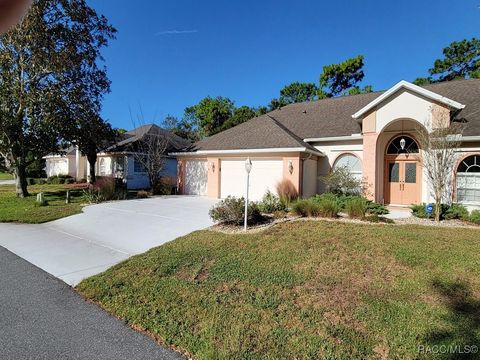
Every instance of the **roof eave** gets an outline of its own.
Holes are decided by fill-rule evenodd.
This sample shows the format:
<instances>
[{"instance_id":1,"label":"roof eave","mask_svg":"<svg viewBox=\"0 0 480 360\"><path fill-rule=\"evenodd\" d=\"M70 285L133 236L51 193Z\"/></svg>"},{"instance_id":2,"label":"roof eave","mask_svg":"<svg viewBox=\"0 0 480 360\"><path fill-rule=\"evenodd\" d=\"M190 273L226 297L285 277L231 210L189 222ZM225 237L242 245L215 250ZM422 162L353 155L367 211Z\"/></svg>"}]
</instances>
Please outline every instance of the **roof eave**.
<instances>
[{"instance_id":1,"label":"roof eave","mask_svg":"<svg viewBox=\"0 0 480 360\"><path fill-rule=\"evenodd\" d=\"M358 121L365 113L366 113L379 104L398 91L402 89L406 89L419 94L430 99L437 101L457 110L463 109L465 105L453 100L421 87L412 83L402 80L387 91L369 103L361 109L351 116Z\"/></svg>"},{"instance_id":2,"label":"roof eave","mask_svg":"<svg viewBox=\"0 0 480 360\"><path fill-rule=\"evenodd\" d=\"M173 152L168 155L175 156L194 156L217 155L229 155L236 154L259 153L259 154L266 153L278 153L301 152L308 153L319 156L324 157L325 155L322 151L310 149L306 147L294 147L290 148L268 148L246 149L234 149L226 150L228 149L218 150L201 150L190 152Z\"/></svg>"}]
</instances>

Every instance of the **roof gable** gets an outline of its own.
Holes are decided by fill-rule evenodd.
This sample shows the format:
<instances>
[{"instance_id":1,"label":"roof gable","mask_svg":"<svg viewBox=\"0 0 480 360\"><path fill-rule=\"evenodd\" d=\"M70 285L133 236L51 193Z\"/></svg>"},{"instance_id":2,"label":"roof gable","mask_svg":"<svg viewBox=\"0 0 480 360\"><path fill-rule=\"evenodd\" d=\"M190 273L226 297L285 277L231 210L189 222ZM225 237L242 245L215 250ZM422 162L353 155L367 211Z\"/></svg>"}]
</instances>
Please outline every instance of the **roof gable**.
<instances>
[{"instance_id":1,"label":"roof gable","mask_svg":"<svg viewBox=\"0 0 480 360\"><path fill-rule=\"evenodd\" d=\"M451 108L457 109L463 109L465 105L436 93L432 91L403 80L402 80L385 92L366 105L354 114L351 116L355 119L359 119L365 114L373 108L382 102L386 100L398 92L402 90L408 90L429 99L445 104Z\"/></svg>"}]
</instances>

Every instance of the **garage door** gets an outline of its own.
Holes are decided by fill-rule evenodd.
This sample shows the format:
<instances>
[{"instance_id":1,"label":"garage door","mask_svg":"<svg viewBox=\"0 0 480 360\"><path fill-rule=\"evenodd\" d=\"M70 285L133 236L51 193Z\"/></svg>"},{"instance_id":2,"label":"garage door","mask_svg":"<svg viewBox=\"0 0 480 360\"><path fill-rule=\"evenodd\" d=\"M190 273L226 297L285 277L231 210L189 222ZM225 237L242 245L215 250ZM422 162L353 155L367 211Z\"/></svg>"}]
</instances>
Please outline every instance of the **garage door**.
<instances>
[{"instance_id":1,"label":"garage door","mask_svg":"<svg viewBox=\"0 0 480 360\"><path fill-rule=\"evenodd\" d=\"M201 160L190 160L186 162L185 181L185 194L190 195L207 195L207 182L208 174L207 161Z\"/></svg>"},{"instance_id":2,"label":"garage door","mask_svg":"<svg viewBox=\"0 0 480 360\"><path fill-rule=\"evenodd\" d=\"M268 189L276 194L276 184L283 179L283 160L258 160L252 159L252 169L250 175L250 181L249 198L252 200L260 200ZM238 197L245 196L246 182L245 159L240 160L221 160L221 197L224 198L230 195Z\"/></svg>"}]
</instances>

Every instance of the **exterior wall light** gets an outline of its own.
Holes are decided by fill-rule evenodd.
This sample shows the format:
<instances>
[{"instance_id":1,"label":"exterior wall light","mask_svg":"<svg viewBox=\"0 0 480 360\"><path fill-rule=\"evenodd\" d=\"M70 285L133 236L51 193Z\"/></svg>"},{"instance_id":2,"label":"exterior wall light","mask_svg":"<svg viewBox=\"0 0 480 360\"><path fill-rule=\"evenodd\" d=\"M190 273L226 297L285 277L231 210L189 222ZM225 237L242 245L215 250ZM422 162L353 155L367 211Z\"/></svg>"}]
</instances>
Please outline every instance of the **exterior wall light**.
<instances>
[{"instance_id":1,"label":"exterior wall light","mask_svg":"<svg viewBox=\"0 0 480 360\"><path fill-rule=\"evenodd\" d=\"M210 162L210 167L212 172L214 173L215 171L215 164L212 160L212 162Z\"/></svg>"},{"instance_id":2,"label":"exterior wall light","mask_svg":"<svg viewBox=\"0 0 480 360\"><path fill-rule=\"evenodd\" d=\"M290 174L292 174L294 169L293 165L293 161L291 160L289 160L288 163L288 170Z\"/></svg>"},{"instance_id":3,"label":"exterior wall light","mask_svg":"<svg viewBox=\"0 0 480 360\"><path fill-rule=\"evenodd\" d=\"M405 148L406 142L404 138L401 138L400 143L401 150L404 150Z\"/></svg>"}]
</instances>

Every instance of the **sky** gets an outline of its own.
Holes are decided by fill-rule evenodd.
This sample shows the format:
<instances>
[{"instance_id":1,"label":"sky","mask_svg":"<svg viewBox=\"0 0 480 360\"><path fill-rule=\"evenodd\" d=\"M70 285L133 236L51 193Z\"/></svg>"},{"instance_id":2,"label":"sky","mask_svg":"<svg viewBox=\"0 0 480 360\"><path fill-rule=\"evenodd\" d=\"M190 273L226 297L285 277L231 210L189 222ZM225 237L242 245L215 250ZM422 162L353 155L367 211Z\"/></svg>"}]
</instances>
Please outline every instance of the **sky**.
<instances>
[{"instance_id":1,"label":"sky","mask_svg":"<svg viewBox=\"0 0 480 360\"><path fill-rule=\"evenodd\" d=\"M442 49L453 41L480 36L480 0L404 0L400 1L348 0L325 1L289 0L86 0L99 13L105 15L118 32L117 37L102 52L112 85L111 92L105 96L102 115L116 127L130 129L139 123L160 123L168 115L181 117L185 107L193 105L206 96L225 96L233 100L236 106L246 105L253 106L267 105L271 99L279 96L280 88L294 81L318 83L322 67L361 54L365 56L365 77L361 85L372 85L375 90L383 90L402 80L412 81L419 76L426 76L435 59L442 57Z\"/></svg>"}]
</instances>

